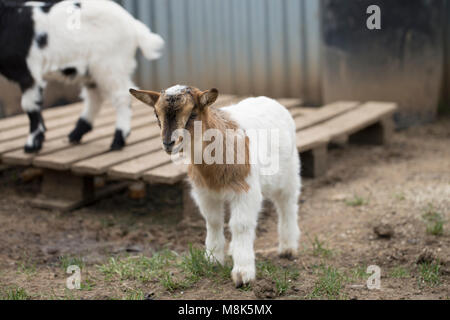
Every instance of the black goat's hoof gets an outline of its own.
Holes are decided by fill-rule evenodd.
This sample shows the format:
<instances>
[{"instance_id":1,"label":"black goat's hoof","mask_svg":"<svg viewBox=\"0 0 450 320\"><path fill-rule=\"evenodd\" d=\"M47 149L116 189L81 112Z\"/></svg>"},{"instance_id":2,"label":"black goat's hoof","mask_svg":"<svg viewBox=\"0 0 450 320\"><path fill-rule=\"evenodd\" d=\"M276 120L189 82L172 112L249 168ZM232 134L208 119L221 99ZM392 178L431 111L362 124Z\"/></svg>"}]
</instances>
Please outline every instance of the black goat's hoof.
<instances>
[{"instance_id":1,"label":"black goat's hoof","mask_svg":"<svg viewBox=\"0 0 450 320\"><path fill-rule=\"evenodd\" d=\"M42 149L35 146L31 146L25 145L24 150L25 153L30 154L37 153Z\"/></svg>"},{"instance_id":2,"label":"black goat's hoof","mask_svg":"<svg viewBox=\"0 0 450 320\"><path fill-rule=\"evenodd\" d=\"M43 143L45 139L45 134L42 132L39 133L39 134L34 137L32 145L25 145L24 150L25 153L31 154L39 152L42 149Z\"/></svg>"},{"instance_id":3,"label":"black goat's hoof","mask_svg":"<svg viewBox=\"0 0 450 320\"><path fill-rule=\"evenodd\" d=\"M75 129L69 134L68 138L70 143L72 144L76 144L80 143L82 138L84 135L92 130L92 125L85 120L81 118L80 118L77 123Z\"/></svg>"},{"instance_id":4,"label":"black goat's hoof","mask_svg":"<svg viewBox=\"0 0 450 320\"><path fill-rule=\"evenodd\" d=\"M125 143L125 139L121 130L116 130L115 133L114 139L111 145L110 150L113 151L118 151L122 150L125 146L126 142Z\"/></svg>"}]
</instances>

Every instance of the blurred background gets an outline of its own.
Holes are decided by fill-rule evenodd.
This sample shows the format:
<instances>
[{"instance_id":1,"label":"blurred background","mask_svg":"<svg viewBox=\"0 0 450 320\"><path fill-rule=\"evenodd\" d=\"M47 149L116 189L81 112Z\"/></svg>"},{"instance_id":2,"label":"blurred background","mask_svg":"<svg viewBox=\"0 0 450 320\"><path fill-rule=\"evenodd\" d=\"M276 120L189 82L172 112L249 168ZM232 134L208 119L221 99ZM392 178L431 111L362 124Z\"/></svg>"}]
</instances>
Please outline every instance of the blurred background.
<instances>
[{"instance_id":1,"label":"blurred background","mask_svg":"<svg viewBox=\"0 0 450 320\"><path fill-rule=\"evenodd\" d=\"M116 0L124 7L167 41L163 57L159 61L147 62L140 58L140 64L136 74L136 81L141 87L158 90L180 82L204 88L217 87L223 93L243 95L264 95L274 97L300 97L308 105L317 106L338 100L376 100L397 102L401 107L396 117L397 127L402 128L434 120L438 112L449 113L449 52L450 0L201 0ZM19 105L20 97L19 90L0 77L0 117L22 112ZM50 83L45 99L45 106L59 105L74 101L78 98L78 89ZM381 30L369 30L366 25L369 16L366 12L369 5L378 5L381 10Z\"/></svg>"}]
</instances>

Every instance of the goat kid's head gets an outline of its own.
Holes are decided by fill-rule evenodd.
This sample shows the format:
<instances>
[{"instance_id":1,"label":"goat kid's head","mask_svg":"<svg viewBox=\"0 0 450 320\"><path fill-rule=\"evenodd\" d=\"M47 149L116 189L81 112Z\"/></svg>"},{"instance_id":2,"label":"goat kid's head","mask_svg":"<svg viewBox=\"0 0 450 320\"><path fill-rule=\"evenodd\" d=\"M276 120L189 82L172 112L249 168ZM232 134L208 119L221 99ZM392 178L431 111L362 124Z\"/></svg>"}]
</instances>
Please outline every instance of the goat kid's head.
<instances>
[{"instance_id":1,"label":"goat kid's head","mask_svg":"<svg viewBox=\"0 0 450 320\"><path fill-rule=\"evenodd\" d=\"M195 121L201 121L206 110L211 105L217 100L219 94L217 89L211 89L206 91L202 91L197 88L177 85L161 92L157 92L151 91L130 89L130 93L139 100L154 108L155 112L161 131L162 144L165 151L169 154L176 153L177 146L181 144L182 137L177 141L173 140L173 134L176 130L185 129L191 131Z\"/></svg>"}]
</instances>

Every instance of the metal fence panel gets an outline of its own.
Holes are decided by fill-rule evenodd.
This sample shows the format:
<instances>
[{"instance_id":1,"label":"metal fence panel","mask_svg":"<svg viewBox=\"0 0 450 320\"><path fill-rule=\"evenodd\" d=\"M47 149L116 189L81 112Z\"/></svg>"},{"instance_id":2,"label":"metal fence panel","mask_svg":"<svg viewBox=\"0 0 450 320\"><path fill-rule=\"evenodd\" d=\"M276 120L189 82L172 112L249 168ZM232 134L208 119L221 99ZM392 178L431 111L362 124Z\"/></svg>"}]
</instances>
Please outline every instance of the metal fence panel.
<instances>
[{"instance_id":1,"label":"metal fence panel","mask_svg":"<svg viewBox=\"0 0 450 320\"><path fill-rule=\"evenodd\" d=\"M137 18L144 22L165 39L166 45L163 57L159 61L150 62L140 59L137 79L139 84L156 90L178 83L188 83L202 88L217 87L224 93L293 97L300 97L311 103L320 103L321 98L320 63L320 24L319 13L320 5L318 0L116 0Z\"/></svg>"}]
</instances>

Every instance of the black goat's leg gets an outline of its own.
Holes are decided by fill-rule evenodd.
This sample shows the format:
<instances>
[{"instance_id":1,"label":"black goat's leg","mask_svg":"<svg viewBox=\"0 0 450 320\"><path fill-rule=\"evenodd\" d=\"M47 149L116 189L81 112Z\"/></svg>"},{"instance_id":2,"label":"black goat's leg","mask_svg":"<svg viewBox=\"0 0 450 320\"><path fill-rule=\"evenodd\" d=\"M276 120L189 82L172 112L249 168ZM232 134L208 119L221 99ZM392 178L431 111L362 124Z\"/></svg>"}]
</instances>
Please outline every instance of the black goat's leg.
<instances>
[{"instance_id":1,"label":"black goat's leg","mask_svg":"<svg viewBox=\"0 0 450 320\"><path fill-rule=\"evenodd\" d=\"M45 137L46 128L44 122L44 120L41 113L41 109L43 104L43 95L44 85L35 84L35 85L28 89L23 92L22 97L22 107L29 117L30 129L26 144L24 148L26 153L34 153L40 151L42 148Z\"/></svg>"},{"instance_id":2,"label":"black goat's leg","mask_svg":"<svg viewBox=\"0 0 450 320\"><path fill-rule=\"evenodd\" d=\"M100 92L95 84L96 83L90 83L83 89L82 96L84 99L85 106L81 115L77 123L75 128L69 135L69 139L70 143L75 144L80 143L84 135L91 131L93 128L94 121L100 110L103 100Z\"/></svg>"}]
</instances>

